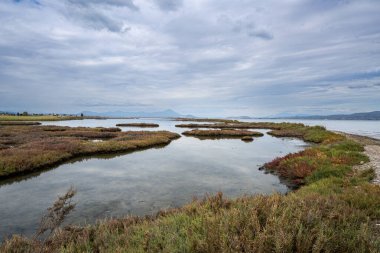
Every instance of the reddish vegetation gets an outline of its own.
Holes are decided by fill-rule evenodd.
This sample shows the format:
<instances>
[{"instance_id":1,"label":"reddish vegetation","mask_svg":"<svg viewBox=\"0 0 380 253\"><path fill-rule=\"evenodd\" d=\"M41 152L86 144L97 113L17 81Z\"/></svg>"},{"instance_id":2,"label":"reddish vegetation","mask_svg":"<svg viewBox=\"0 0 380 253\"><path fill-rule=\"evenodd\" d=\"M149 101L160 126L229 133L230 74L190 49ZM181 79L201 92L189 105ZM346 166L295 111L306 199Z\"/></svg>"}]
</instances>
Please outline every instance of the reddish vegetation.
<instances>
[{"instance_id":1,"label":"reddish vegetation","mask_svg":"<svg viewBox=\"0 0 380 253\"><path fill-rule=\"evenodd\" d=\"M280 125L275 123L265 122L245 123L247 122L236 122L235 121L231 122L218 123L210 124L201 124L197 123L181 124L177 124L176 127L185 128L205 128L226 129L280 129ZM288 123L283 123L286 124Z\"/></svg>"},{"instance_id":2,"label":"reddish vegetation","mask_svg":"<svg viewBox=\"0 0 380 253\"><path fill-rule=\"evenodd\" d=\"M338 170L338 167L343 168L346 166L350 166L368 161L367 157L358 152L359 146L347 146L347 140L334 145L309 148L300 152L289 154L283 157L277 158L272 161L265 164L264 168L270 171L275 172L281 177L291 181L292 184L299 185L305 183L305 179L309 176L316 170L321 167L329 170L333 169Z\"/></svg>"},{"instance_id":3,"label":"reddish vegetation","mask_svg":"<svg viewBox=\"0 0 380 253\"><path fill-rule=\"evenodd\" d=\"M123 124L118 124L115 126L122 127L159 127L159 124L151 123L121 123Z\"/></svg>"},{"instance_id":4,"label":"reddish vegetation","mask_svg":"<svg viewBox=\"0 0 380 253\"><path fill-rule=\"evenodd\" d=\"M179 137L180 135L166 131L149 132L151 131L134 131L122 132L117 128L90 128L80 127L72 128L68 127L46 126L4 126L0 128L0 178L5 177L19 173L31 171L53 165L79 156L103 153L109 153L129 151L161 144L167 144L172 140ZM100 142L94 142L94 140L104 140Z\"/></svg>"},{"instance_id":5,"label":"reddish vegetation","mask_svg":"<svg viewBox=\"0 0 380 253\"><path fill-rule=\"evenodd\" d=\"M236 130L232 129L216 130L200 130L196 129L189 131L183 132L184 135L202 137L234 137L253 136L263 136L263 134L259 132L250 131L246 130Z\"/></svg>"},{"instance_id":6,"label":"reddish vegetation","mask_svg":"<svg viewBox=\"0 0 380 253\"><path fill-rule=\"evenodd\" d=\"M308 176L317 168L318 164L313 161L309 159L302 159L305 158L309 158L313 156L310 148L309 150L302 151L298 153L289 154L284 157L274 159L273 161L269 162L264 165L266 169L270 171L274 171L280 175L281 177L293 180L293 183L301 183L304 178Z\"/></svg>"}]
</instances>

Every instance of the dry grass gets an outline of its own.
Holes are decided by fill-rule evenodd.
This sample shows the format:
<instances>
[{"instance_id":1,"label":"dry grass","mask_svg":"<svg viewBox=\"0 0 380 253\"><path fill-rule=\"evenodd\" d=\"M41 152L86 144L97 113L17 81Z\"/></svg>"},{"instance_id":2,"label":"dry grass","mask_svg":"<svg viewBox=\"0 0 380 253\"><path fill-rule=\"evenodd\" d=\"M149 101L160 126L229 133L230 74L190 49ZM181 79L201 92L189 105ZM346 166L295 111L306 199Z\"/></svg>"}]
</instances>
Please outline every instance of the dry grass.
<instances>
[{"instance_id":1,"label":"dry grass","mask_svg":"<svg viewBox=\"0 0 380 253\"><path fill-rule=\"evenodd\" d=\"M162 144L167 144L172 140L180 136L177 134L165 131L150 132L146 131L134 131L122 132L117 128L90 128L80 127L72 128L68 127L46 126L4 126L0 128L0 177L7 177L21 173L25 173L55 165L76 157L88 155L112 153L130 151ZM104 141L100 142L93 142L100 139Z\"/></svg>"},{"instance_id":2,"label":"dry grass","mask_svg":"<svg viewBox=\"0 0 380 253\"><path fill-rule=\"evenodd\" d=\"M159 127L159 124L151 123L121 123L123 124L118 124L115 126L120 127L144 127L142 128L146 127L148 128L155 127Z\"/></svg>"},{"instance_id":3,"label":"dry grass","mask_svg":"<svg viewBox=\"0 0 380 253\"><path fill-rule=\"evenodd\" d=\"M253 136L258 137L263 136L263 134L259 132L258 132L243 130L226 129L222 130L201 130L195 129L190 131L186 131L181 134L183 134L187 136L206 137L226 138L233 137Z\"/></svg>"},{"instance_id":4,"label":"dry grass","mask_svg":"<svg viewBox=\"0 0 380 253\"><path fill-rule=\"evenodd\" d=\"M226 199L220 194L206 198L200 201L195 201L181 208L162 212L154 216L141 218L137 217L127 217L123 219L114 219L101 221L96 225L84 227L70 227L56 232L52 238L44 244L25 238L15 236L1 245L4 252L33 252L37 249L41 252L339 252L378 252L380 239L377 235L380 231L373 223L374 219L378 218L378 213L373 212L375 206L380 204L380 189L363 183L355 192L350 187L338 194L323 195L311 192L294 193L284 196L275 194L270 196L248 196L232 200ZM371 197L366 197L360 200L360 195L370 193ZM362 201L369 205L363 209Z\"/></svg>"},{"instance_id":5,"label":"dry grass","mask_svg":"<svg viewBox=\"0 0 380 253\"><path fill-rule=\"evenodd\" d=\"M48 232L47 239L60 227L64 220L69 214L75 208L76 204L72 202L72 199L76 193L76 190L71 186L63 196L59 196L52 206L47 209L47 213L42 217L39 227L35 235L36 240L41 236Z\"/></svg>"}]
</instances>

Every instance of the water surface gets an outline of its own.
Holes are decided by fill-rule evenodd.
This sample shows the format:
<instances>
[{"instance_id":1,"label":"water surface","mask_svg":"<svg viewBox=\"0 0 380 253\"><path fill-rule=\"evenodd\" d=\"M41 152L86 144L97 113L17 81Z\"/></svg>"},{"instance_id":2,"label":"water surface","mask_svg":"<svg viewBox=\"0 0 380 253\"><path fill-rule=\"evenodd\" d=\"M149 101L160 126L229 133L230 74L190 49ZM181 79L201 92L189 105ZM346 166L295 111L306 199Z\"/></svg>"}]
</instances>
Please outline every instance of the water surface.
<instances>
[{"instance_id":1,"label":"water surface","mask_svg":"<svg viewBox=\"0 0 380 253\"><path fill-rule=\"evenodd\" d=\"M243 120L241 121L263 122L287 122L302 123L306 125L313 126L318 125L326 127L329 130L336 131L340 131L348 133L366 136L378 139L380 139L380 120L311 120L289 119L251 119L249 120Z\"/></svg>"},{"instance_id":2,"label":"water surface","mask_svg":"<svg viewBox=\"0 0 380 253\"><path fill-rule=\"evenodd\" d=\"M183 136L179 139L164 147L156 148L115 156L103 156L67 163L47 171L5 182L0 185L0 238L12 233L18 233L30 235L35 231L42 213L48 208L58 195L63 193L72 185L78 192L75 200L78 204L67 222L79 224L92 223L101 218L110 217L118 217L128 214L139 215L152 214L163 208L178 207L190 201L195 196L201 197L205 194L221 191L227 196L232 197L256 193L269 194L275 192L285 193L287 189L276 176L257 170L262 164L290 152L295 152L304 148L305 143L299 140L275 138L266 134L249 143L243 142L239 139L207 140L200 140L196 138ZM177 122L160 119L128 120L109 120L92 120L49 122L43 124L77 126L94 126L114 127L116 123L131 122L156 122L160 124L160 128L143 129L148 130L164 129L180 133L187 130L173 127ZM121 128L125 131L129 129L142 130L137 128Z\"/></svg>"}]
</instances>

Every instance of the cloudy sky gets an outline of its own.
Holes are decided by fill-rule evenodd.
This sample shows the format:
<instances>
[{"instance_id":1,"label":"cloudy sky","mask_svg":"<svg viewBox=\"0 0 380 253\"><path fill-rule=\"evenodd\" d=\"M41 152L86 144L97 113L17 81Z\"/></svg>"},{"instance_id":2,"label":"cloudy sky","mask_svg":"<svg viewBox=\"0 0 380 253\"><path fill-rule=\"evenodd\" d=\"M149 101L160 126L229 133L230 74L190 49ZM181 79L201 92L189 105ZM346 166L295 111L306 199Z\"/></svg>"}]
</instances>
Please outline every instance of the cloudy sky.
<instances>
[{"instance_id":1,"label":"cloudy sky","mask_svg":"<svg viewBox=\"0 0 380 253\"><path fill-rule=\"evenodd\" d=\"M86 110L97 111L156 111L170 108L181 113L202 116L229 116L238 115L261 116L289 113L325 114L380 110L380 0L374 0L209 0L0 0L0 111L18 111L75 113Z\"/></svg>"}]
</instances>

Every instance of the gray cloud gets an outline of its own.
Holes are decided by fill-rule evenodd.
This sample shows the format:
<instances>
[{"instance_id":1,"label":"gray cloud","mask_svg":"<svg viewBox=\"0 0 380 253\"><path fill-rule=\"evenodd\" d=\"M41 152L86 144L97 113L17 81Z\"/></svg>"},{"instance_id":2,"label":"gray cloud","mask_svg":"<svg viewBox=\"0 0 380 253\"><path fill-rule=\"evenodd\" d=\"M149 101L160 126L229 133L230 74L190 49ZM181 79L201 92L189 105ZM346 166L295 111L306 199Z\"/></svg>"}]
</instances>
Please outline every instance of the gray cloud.
<instances>
[{"instance_id":1,"label":"gray cloud","mask_svg":"<svg viewBox=\"0 0 380 253\"><path fill-rule=\"evenodd\" d=\"M238 5L235 1L219 0L197 1L159 1L151 2L143 0L125 1L75 0L39 0L38 4L26 0L17 2L0 0L0 110L14 110L76 112L92 107L96 110L149 110L154 111L171 108L182 113L204 116L219 116L242 115L263 116L285 111L298 113L319 112L363 111L378 110L380 75L380 17L378 13L380 2L371 0L355 1L240 1Z\"/></svg>"},{"instance_id":2,"label":"gray cloud","mask_svg":"<svg viewBox=\"0 0 380 253\"><path fill-rule=\"evenodd\" d=\"M130 9L136 11L140 9L134 4L133 0L65 0L69 3L73 5L78 5L87 7L92 5L109 6L122 7L126 7Z\"/></svg>"},{"instance_id":3,"label":"gray cloud","mask_svg":"<svg viewBox=\"0 0 380 253\"><path fill-rule=\"evenodd\" d=\"M238 33L244 33L251 37L255 37L260 38L265 40L269 40L273 39L273 35L268 31L262 28L258 28L254 22L251 20L254 20L254 17L250 16L248 16L243 19L238 20L236 21L232 21L227 18L226 22L235 22L232 24L233 26L232 30Z\"/></svg>"},{"instance_id":4,"label":"gray cloud","mask_svg":"<svg viewBox=\"0 0 380 253\"><path fill-rule=\"evenodd\" d=\"M367 89L376 88L380 88L380 83L373 83L371 84L365 84L349 85L348 88L351 89Z\"/></svg>"},{"instance_id":5,"label":"gray cloud","mask_svg":"<svg viewBox=\"0 0 380 253\"><path fill-rule=\"evenodd\" d=\"M166 11L175 11L179 9L183 4L183 0L154 0L157 5L161 10Z\"/></svg>"},{"instance_id":6,"label":"gray cloud","mask_svg":"<svg viewBox=\"0 0 380 253\"><path fill-rule=\"evenodd\" d=\"M87 27L98 30L105 29L112 32L123 32L128 31L131 27L124 27L123 20L115 18L112 14L115 8L120 8L125 7L132 11L138 11L139 9L132 0L105 0L107 1L99 0L66 0L67 4L63 10L64 14L67 18L72 19L78 22Z\"/></svg>"}]
</instances>

